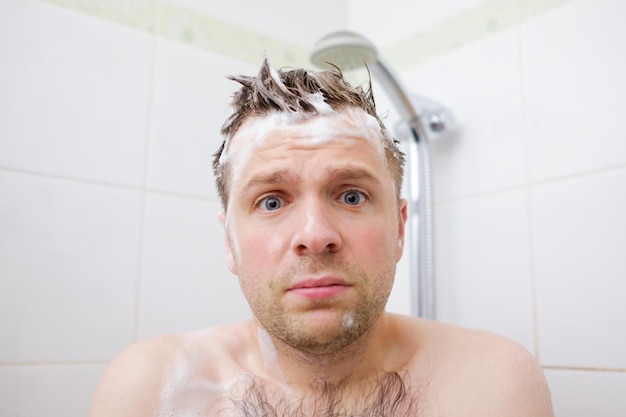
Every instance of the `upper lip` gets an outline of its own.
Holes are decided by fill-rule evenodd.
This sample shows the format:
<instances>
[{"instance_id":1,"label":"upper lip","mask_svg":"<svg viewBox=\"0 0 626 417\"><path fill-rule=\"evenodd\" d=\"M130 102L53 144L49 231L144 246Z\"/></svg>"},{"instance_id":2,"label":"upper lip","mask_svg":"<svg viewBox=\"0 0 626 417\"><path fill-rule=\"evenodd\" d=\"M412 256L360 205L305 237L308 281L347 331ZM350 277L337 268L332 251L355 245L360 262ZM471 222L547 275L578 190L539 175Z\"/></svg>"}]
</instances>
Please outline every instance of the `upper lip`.
<instances>
[{"instance_id":1,"label":"upper lip","mask_svg":"<svg viewBox=\"0 0 626 417\"><path fill-rule=\"evenodd\" d=\"M351 285L342 279L333 277L323 277L321 278L313 278L305 279L296 283L289 288L289 290L299 289L304 288L311 288L329 286L336 285L347 286Z\"/></svg>"}]
</instances>

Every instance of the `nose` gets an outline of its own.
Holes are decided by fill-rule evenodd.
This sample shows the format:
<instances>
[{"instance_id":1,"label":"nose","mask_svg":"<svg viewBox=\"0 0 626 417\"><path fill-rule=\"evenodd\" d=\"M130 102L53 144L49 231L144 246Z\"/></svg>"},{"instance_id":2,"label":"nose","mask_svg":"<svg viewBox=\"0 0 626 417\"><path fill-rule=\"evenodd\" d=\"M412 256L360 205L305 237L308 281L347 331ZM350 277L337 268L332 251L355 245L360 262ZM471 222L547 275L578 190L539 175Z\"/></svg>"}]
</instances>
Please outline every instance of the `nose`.
<instances>
[{"instance_id":1,"label":"nose","mask_svg":"<svg viewBox=\"0 0 626 417\"><path fill-rule=\"evenodd\" d=\"M302 201L302 209L298 210L297 219L297 223L291 246L296 253L301 255L310 254L318 254L326 252L331 253L339 251L342 245L342 239L340 234L335 225L332 215L332 208L319 201L312 201Z\"/></svg>"}]
</instances>

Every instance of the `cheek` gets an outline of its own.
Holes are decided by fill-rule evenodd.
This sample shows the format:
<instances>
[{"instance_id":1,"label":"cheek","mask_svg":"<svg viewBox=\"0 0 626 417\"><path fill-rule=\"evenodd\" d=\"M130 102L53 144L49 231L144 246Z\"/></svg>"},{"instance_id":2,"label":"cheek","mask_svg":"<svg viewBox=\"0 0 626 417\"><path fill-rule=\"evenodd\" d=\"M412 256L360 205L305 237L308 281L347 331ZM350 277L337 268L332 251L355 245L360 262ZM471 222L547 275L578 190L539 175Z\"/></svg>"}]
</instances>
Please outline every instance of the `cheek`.
<instances>
[{"instance_id":1,"label":"cheek","mask_svg":"<svg viewBox=\"0 0 626 417\"><path fill-rule=\"evenodd\" d=\"M264 249L269 256L275 256L286 250L285 240L277 233L270 233L267 237L265 242Z\"/></svg>"},{"instance_id":2,"label":"cheek","mask_svg":"<svg viewBox=\"0 0 626 417\"><path fill-rule=\"evenodd\" d=\"M258 271L264 264L276 265L276 259L286 252L287 248L285 244L285 240L275 231L260 231L260 232L249 234L242 236L239 242L240 250L240 255L238 259L246 264L251 271Z\"/></svg>"},{"instance_id":3,"label":"cheek","mask_svg":"<svg viewBox=\"0 0 626 417\"><path fill-rule=\"evenodd\" d=\"M353 234L353 240L357 245L361 247L364 252L364 256L371 261L371 263L377 264L381 262L381 257L384 261L388 259L395 261L397 257L397 254L401 247L401 243L398 235L395 231L398 225L384 224L379 224L378 226L365 228L361 227L359 232Z\"/></svg>"},{"instance_id":4,"label":"cheek","mask_svg":"<svg viewBox=\"0 0 626 417\"><path fill-rule=\"evenodd\" d=\"M255 220L245 213L236 210L236 207L231 207L230 214L226 219L227 232L230 239L230 250L232 254L233 262L236 266L237 274L241 278L255 280L256 276L266 275L276 268L279 260L288 250L287 238L280 225L263 223Z\"/></svg>"}]
</instances>

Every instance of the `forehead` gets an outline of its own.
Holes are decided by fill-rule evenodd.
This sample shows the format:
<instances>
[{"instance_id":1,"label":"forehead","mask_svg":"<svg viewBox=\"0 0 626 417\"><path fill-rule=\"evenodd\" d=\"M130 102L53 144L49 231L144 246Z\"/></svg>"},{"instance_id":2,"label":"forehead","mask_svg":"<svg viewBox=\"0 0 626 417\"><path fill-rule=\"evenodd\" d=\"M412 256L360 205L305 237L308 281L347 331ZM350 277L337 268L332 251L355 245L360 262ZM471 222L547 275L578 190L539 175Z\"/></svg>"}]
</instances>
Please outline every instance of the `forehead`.
<instances>
[{"instance_id":1,"label":"forehead","mask_svg":"<svg viewBox=\"0 0 626 417\"><path fill-rule=\"evenodd\" d=\"M231 185L237 182L246 170L253 156L261 153L269 154L273 151L289 148L322 150L330 148L340 149L342 144L349 147L363 143L365 148L371 149L379 155L382 161L385 161L384 139L378 120L360 109L349 108L343 110L324 113L305 118L301 114L293 113L276 112L262 117L258 117L247 120L227 144L220 160L221 164L228 163L230 167Z\"/></svg>"}]
</instances>

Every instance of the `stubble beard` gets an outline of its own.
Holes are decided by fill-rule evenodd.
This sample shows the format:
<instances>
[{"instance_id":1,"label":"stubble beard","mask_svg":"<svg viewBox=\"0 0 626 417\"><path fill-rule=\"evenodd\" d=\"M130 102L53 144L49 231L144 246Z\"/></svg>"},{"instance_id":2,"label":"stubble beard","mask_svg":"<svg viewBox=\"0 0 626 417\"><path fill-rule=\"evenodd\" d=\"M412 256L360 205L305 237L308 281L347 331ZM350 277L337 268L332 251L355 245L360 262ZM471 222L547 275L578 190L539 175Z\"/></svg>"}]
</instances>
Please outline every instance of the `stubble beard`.
<instances>
[{"instance_id":1,"label":"stubble beard","mask_svg":"<svg viewBox=\"0 0 626 417\"><path fill-rule=\"evenodd\" d=\"M289 282L293 276L304 276L324 271L331 271L349 278L356 294L357 303L348 307L333 300L310 300L307 310L301 313L286 311L280 303L272 303L273 298L257 294L255 299L248 297L249 303L256 318L270 335L282 343L306 355L323 356L335 356L346 349L364 336L383 312L391 289L395 272L395 264L373 276L368 276L360 267L348 264L336 255L328 254L326 255L308 258L297 267L283 275L277 282ZM323 310L333 316L332 320L322 328L316 327L312 320L314 315Z\"/></svg>"}]
</instances>

